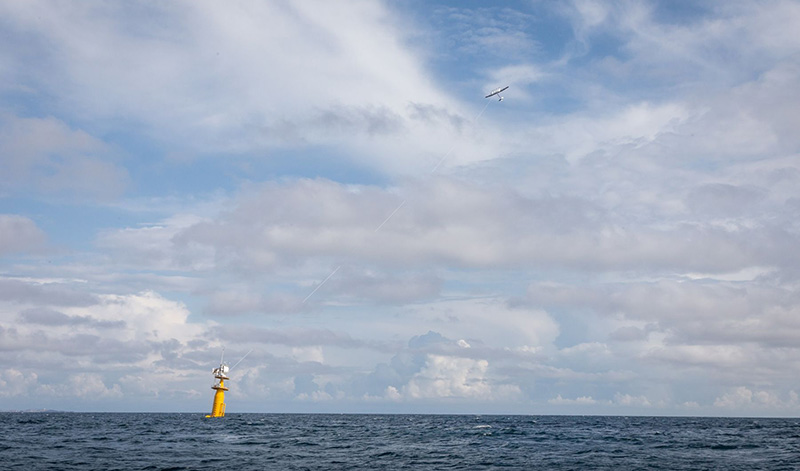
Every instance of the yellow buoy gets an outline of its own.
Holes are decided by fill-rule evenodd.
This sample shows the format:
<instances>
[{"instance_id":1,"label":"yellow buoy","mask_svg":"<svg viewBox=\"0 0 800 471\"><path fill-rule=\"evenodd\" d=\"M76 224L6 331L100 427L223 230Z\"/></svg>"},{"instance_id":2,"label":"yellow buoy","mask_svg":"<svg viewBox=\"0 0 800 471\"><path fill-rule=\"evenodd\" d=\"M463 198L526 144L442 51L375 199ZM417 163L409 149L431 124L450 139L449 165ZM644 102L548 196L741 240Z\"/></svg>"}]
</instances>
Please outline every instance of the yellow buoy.
<instances>
[{"instance_id":1,"label":"yellow buoy","mask_svg":"<svg viewBox=\"0 0 800 471\"><path fill-rule=\"evenodd\" d=\"M221 362L219 367L214 369L212 372L216 381L212 387L216 391L214 396L211 414L205 416L206 418L219 417L224 417L225 413L224 392L229 390L224 384L224 381L231 379L227 375L229 369L228 365L223 362L221 357Z\"/></svg>"}]
</instances>

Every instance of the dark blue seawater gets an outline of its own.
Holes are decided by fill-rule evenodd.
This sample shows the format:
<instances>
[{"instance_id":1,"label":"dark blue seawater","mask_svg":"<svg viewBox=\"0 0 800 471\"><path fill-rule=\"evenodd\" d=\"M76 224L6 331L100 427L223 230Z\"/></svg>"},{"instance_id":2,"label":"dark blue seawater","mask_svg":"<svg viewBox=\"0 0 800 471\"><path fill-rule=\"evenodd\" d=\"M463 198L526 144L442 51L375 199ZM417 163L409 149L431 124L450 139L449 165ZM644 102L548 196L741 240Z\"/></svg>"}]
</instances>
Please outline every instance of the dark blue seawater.
<instances>
[{"instance_id":1,"label":"dark blue seawater","mask_svg":"<svg viewBox=\"0 0 800 471\"><path fill-rule=\"evenodd\" d=\"M0 469L41 470L239 470L370 469L535 469L558 470L588 469L681 470L800 470L800 419L531 416L359 415L286 414L232 414L222 419L205 419L199 414L85 413L0 413Z\"/></svg>"}]
</instances>

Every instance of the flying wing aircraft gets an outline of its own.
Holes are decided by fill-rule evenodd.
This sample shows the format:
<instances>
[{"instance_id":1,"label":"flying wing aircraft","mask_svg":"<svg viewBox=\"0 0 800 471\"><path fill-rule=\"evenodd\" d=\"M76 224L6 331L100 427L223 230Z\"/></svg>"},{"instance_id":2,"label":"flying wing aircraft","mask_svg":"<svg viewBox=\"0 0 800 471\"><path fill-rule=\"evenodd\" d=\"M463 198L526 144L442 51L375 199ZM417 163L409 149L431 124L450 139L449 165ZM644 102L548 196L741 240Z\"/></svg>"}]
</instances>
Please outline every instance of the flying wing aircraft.
<instances>
[{"instance_id":1,"label":"flying wing aircraft","mask_svg":"<svg viewBox=\"0 0 800 471\"><path fill-rule=\"evenodd\" d=\"M509 86L505 86L505 87L498 88L494 90L487 95L486 94L485 98L489 98L493 96L499 96L499 102L503 100L503 97L498 94L502 92L509 88Z\"/></svg>"}]
</instances>

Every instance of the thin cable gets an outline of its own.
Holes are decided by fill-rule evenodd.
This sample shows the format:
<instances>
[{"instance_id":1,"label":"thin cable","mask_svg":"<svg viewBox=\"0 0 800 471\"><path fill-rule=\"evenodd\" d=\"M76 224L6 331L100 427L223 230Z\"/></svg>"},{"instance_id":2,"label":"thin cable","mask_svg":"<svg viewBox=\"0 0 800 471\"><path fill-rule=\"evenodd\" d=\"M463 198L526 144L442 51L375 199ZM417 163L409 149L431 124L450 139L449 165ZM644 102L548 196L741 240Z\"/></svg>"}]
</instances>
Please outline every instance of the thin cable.
<instances>
[{"instance_id":1,"label":"thin cable","mask_svg":"<svg viewBox=\"0 0 800 471\"><path fill-rule=\"evenodd\" d=\"M327 276L309 295L304 298L303 303L304 303L324 285L341 267L341 265L339 265Z\"/></svg>"},{"instance_id":2,"label":"thin cable","mask_svg":"<svg viewBox=\"0 0 800 471\"><path fill-rule=\"evenodd\" d=\"M341 267L341 265L339 265L308 295L303 300L303 304L315 294ZM406 204L407 200L404 199L389 215L384 221L375 228L374 233L377 233L401 208ZM453 151L457 143L454 143L441 159L438 162L433 168L430 173L431 174L435 173L441 165ZM472 122L473 124L477 123L479 119L487 108L489 104L495 100L489 100L478 114L473 118Z\"/></svg>"},{"instance_id":3,"label":"thin cable","mask_svg":"<svg viewBox=\"0 0 800 471\"><path fill-rule=\"evenodd\" d=\"M386 222L388 222L396 212L400 210L406 203L406 202L405 198L386 219L378 226L376 228L373 233L377 233Z\"/></svg>"},{"instance_id":4,"label":"thin cable","mask_svg":"<svg viewBox=\"0 0 800 471\"><path fill-rule=\"evenodd\" d=\"M431 174L435 173L439 167L450 154L455 147L455 142L446 153L433 168L430 173Z\"/></svg>"},{"instance_id":5,"label":"thin cable","mask_svg":"<svg viewBox=\"0 0 800 471\"><path fill-rule=\"evenodd\" d=\"M378 230L382 227L406 204L407 200L404 199L396 209L376 228L374 232L378 232ZM454 143L441 159L438 162L433 168L430 173L431 174L435 173L440 166L445 160L452 152L457 144ZM485 105L481 111L472 120L473 124L477 123L477 122L488 106L490 101L485 104Z\"/></svg>"},{"instance_id":6,"label":"thin cable","mask_svg":"<svg viewBox=\"0 0 800 471\"><path fill-rule=\"evenodd\" d=\"M229 371L236 367L241 361L253 351L253 349L249 350L244 356L231 367L230 367Z\"/></svg>"},{"instance_id":7,"label":"thin cable","mask_svg":"<svg viewBox=\"0 0 800 471\"><path fill-rule=\"evenodd\" d=\"M446 153L433 168L430 173L431 174L435 173L441 165L451 153L455 147L456 143L454 143ZM486 103L482 110L472 120L473 124L477 123L479 119L486 109L492 100L491 100L486 102Z\"/></svg>"}]
</instances>

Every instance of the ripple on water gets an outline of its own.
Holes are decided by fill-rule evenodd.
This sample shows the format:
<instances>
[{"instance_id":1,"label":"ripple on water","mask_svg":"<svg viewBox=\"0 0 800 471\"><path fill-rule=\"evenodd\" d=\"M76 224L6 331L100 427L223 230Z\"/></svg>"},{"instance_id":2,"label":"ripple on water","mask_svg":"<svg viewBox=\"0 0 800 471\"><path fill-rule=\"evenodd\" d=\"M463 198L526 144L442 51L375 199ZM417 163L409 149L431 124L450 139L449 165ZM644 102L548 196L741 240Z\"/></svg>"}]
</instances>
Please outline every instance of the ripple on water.
<instances>
[{"instance_id":1,"label":"ripple on water","mask_svg":"<svg viewBox=\"0 0 800 471\"><path fill-rule=\"evenodd\" d=\"M1 414L0 433L9 439L0 442L0 457L4 469L229 469L240 471L260 469L498 469L659 469L682 470L705 469L800 469L800 427L796 419L636 418L604 417L508 416L330 415L233 414L212 424L193 414Z\"/></svg>"}]
</instances>

